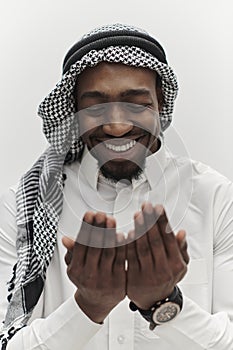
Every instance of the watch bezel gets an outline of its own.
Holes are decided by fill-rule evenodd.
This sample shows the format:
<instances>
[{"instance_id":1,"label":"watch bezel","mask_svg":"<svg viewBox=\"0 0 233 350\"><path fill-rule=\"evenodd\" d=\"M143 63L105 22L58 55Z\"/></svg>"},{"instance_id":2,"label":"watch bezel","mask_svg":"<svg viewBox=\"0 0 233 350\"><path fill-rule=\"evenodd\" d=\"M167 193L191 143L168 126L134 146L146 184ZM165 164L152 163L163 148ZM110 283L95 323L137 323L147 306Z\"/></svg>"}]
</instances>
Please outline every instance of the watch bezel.
<instances>
[{"instance_id":1,"label":"watch bezel","mask_svg":"<svg viewBox=\"0 0 233 350\"><path fill-rule=\"evenodd\" d=\"M175 302L171 301L167 301L159 306L159 307L152 311L152 319L155 324L158 325L166 324L166 323L171 321L175 319L179 314L181 310L181 309L180 305ZM176 312L168 318L163 320L161 320L160 315L161 313L165 312L165 310L169 307L171 307L176 309Z\"/></svg>"}]
</instances>

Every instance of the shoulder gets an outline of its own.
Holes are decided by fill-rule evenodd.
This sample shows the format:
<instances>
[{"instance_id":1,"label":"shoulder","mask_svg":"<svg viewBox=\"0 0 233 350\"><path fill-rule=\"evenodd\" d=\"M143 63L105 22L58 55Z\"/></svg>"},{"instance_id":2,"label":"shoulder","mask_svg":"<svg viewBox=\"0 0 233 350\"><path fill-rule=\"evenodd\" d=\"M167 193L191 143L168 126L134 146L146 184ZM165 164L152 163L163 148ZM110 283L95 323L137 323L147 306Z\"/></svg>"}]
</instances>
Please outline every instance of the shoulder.
<instances>
[{"instance_id":1,"label":"shoulder","mask_svg":"<svg viewBox=\"0 0 233 350\"><path fill-rule=\"evenodd\" d=\"M177 179L176 184L178 192L183 194L183 198L186 194L190 203L197 208L202 209L205 213L210 212L215 221L215 219L227 211L233 215L233 183L228 178L209 166L201 162L185 157L173 155L169 155L168 158L169 176L168 181L172 180L175 176Z\"/></svg>"},{"instance_id":2,"label":"shoulder","mask_svg":"<svg viewBox=\"0 0 233 350\"><path fill-rule=\"evenodd\" d=\"M13 186L12 186L6 190L2 193L1 192L0 199L0 210L5 210L4 208L8 209L8 210L12 209L15 213L16 205L16 199L17 185Z\"/></svg>"},{"instance_id":3,"label":"shoulder","mask_svg":"<svg viewBox=\"0 0 233 350\"><path fill-rule=\"evenodd\" d=\"M0 199L0 242L4 241L8 241L11 244L15 244L16 236L17 232L16 215L17 211L16 206L16 194L17 186L13 186L1 194Z\"/></svg>"},{"instance_id":4,"label":"shoulder","mask_svg":"<svg viewBox=\"0 0 233 350\"><path fill-rule=\"evenodd\" d=\"M186 173L186 178L189 178L195 186L209 188L213 190L215 188L223 187L233 190L233 185L232 181L222 174L208 165L199 161L186 157L175 155L168 154L167 157L170 168L173 163L173 167L177 169L180 174Z\"/></svg>"}]
</instances>

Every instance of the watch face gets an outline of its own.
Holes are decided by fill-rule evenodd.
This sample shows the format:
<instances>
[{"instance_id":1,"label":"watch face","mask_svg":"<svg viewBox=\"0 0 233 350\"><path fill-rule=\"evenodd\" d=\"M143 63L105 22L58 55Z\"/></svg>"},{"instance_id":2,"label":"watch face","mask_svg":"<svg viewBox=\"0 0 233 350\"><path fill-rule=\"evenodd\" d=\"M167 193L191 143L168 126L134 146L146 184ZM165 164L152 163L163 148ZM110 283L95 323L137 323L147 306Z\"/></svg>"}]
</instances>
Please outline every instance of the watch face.
<instances>
[{"instance_id":1,"label":"watch face","mask_svg":"<svg viewBox=\"0 0 233 350\"><path fill-rule=\"evenodd\" d=\"M177 304L173 302L167 302L163 304L159 307L159 308L155 310L153 316L152 315L153 321L157 324L162 324L168 322L172 320L179 314L180 310L180 306Z\"/></svg>"}]
</instances>

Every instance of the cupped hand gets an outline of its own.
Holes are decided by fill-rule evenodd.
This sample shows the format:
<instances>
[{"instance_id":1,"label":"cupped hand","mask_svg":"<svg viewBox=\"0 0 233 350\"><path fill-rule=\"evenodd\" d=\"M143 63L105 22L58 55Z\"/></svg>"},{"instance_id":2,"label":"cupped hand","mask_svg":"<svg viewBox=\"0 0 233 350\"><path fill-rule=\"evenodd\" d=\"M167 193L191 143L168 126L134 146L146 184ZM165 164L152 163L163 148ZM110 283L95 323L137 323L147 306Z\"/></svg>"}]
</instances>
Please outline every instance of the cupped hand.
<instances>
[{"instance_id":1,"label":"cupped hand","mask_svg":"<svg viewBox=\"0 0 233 350\"><path fill-rule=\"evenodd\" d=\"M75 242L67 237L63 237L63 244L67 249L67 253L65 259L67 266L67 273L69 278L77 288L75 295L76 302L86 315L95 322L101 323L115 306L126 297L126 287L125 254L126 250L125 245L119 244L116 232L116 224L114 219L101 212L96 213L87 212L84 217L80 231Z\"/></svg>"},{"instance_id":2,"label":"cupped hand","mask_svg":"<svg viewBox=\"0 0 233 350\"><path fill-rule=\"evenodd\" d=\"M153 207L150 203L145 203L142 207L142 211L135 214L134 220L135 222L135 227L134 231L130 232L127 247L127 258L128 262L127 281L127 295L139 308L146 309L150 307L156 302L165 298L171 294L176 284L183 278L187 271L187 265L189 261L189 257L187 251L187 243L185 239L185 231L179 231L176 237L171 229L164 209L162 206Z\"/></svg>"}]
</instances>

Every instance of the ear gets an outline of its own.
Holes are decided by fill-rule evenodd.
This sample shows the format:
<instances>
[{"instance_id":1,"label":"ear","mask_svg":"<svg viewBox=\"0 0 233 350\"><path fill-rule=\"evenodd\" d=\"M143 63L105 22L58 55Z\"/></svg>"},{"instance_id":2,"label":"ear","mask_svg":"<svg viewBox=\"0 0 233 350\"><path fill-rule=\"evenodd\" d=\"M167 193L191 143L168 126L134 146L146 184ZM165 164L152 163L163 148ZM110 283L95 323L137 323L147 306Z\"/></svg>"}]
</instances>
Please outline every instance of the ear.
<instances>
[{"instance_id":1,"label":"ear","mask_svg":"<svg viewBox=\"0 0 233 350\"><path fill-rule=\"evenodd\" d=\"M162 89L161 87L156 87L156 92L158 101L159 111L159 113L162 109L164 104L164 99Z\"/></svg>"},{"instance_id":2,"label":"ear","mask_svg":"<svg viewBox=\"0 0 233 350\"><path fill-rule=\"evenodd\" d=\"M164 104L164 98L162 88L162 80L159 74L156 71L156 92L158 103L159 109L159 113L162 109Z\"/></svg>"}]
</instances>

